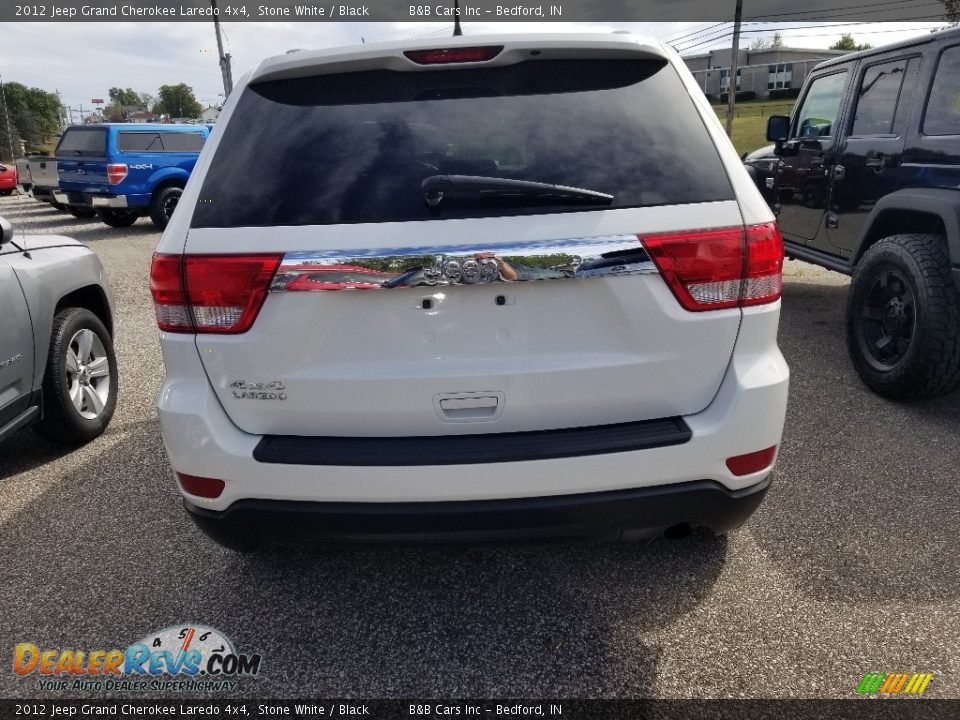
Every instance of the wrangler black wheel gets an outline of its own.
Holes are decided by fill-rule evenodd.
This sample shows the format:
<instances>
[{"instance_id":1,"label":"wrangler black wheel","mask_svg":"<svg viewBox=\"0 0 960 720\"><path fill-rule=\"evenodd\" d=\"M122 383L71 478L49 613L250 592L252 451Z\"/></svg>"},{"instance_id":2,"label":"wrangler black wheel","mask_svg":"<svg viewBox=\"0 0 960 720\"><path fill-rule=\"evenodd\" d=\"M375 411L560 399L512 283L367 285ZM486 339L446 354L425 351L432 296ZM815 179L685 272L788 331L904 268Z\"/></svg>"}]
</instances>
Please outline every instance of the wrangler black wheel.
<instances>
[{"instance_id":1,"label":"wrangler black wheel","mask_svg":"<svg viewBox=\"0 0 960 720\"><path fill-rule=\"evenodd\" d=\"M847 308L848 345L855 368L865 384L880 395L896 399L914 399L945 394L960 386L960 293L953 280L945 241L941 236L912 234L888 237L878 242L865 253L853 277Z\"/></svg>"}]
</instances>

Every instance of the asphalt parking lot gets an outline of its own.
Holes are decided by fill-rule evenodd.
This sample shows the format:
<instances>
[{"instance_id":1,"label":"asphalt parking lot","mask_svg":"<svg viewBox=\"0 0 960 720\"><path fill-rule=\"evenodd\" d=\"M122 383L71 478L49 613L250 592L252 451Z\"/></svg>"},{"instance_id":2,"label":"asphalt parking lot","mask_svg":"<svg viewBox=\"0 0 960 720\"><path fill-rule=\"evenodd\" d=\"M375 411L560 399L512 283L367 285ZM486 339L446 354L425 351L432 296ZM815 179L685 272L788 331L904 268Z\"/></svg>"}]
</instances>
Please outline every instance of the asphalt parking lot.
<instances>
[{"instance_id":1,"label":"asphalt parking lot","mask_svg":"<svg viewBox=\"0 0 960 720\"><path fill-rule=\"evenodd\" d=\"M850 697L865 671L935 673L926 696L960 698L960 393L914 406L892 403L870 394L859 382L847 359L842 322L848 279L801 263L788 263L780 341L792 371L790 405L776 482L765 503L744 528L726 538L695 537L638 547L585 544L436 548L353 547L241 557L204 539L182 511L161 443L153 404L163 372L148 284L149 259L159 235L147 218L124 231L69 217L29 198L3 198L0 213L30 233L68 234L85 242L102 257L118 299L117 342L121 387L116 417L104 437L70 454L25 430L0 447L0 642L6 670L0 671L0 697L38 697L36 678L17 678L9 669L13 644L25 641L52 648L123 648L159 628L191 621L220 629L242 650L262 654L264 670L237 693L245 697Z\"/></svg>"}]
</instances>

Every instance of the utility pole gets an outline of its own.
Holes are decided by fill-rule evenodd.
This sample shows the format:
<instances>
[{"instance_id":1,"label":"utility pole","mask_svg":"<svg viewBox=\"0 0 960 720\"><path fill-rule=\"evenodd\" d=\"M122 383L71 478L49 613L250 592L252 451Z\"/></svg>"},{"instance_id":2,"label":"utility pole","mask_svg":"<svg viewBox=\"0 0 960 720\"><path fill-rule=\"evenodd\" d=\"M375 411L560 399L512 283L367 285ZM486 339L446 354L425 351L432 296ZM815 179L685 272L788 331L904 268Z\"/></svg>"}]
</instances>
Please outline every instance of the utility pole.
<instances>
[{"instance_id":1,"label":"utility pole","mask_svg":"<svg viewBox=\"0 0 960 720\"><path fill-rule=\"evenodd\" d=\"M5 94L2 80L2 76L0 76L0 99L2 99L4 107L5 122L11 161L15 160L17 156L14 151L13 138L10 122L9 113L9 109Z\"/></svg>"},{"instance_id":2,"label":"utility pole","mask_svg":"<svg viewBox=\"0 0 960 720\"><path fill-rule=\"evenodd\" d=\"M738 66L739 43L742 17L742 0L736 0L736 4L732 48L731 64L728 87L728 104L726 122L726 131L729 137L732 135L732 129L734 117L735 107Z\"/></svg>"},{"instance_id":3,"label":"utility pole","mask_svg":"<svg viewBox=\"0 0 960 720\"><path fill-rule=\"evenodd\" d=\"M217 0L211 0L211 4L214 14L213 19L218 49L219 61L222 76L225 98L228 98L233 88L231 61L230 55L224 52L218 15Z\"/></svg>"},{"instance_id":4,"label":"utility pole","mask_svg":"<svg viewBox=\"0 0 960 720\"><path fill-rule=\"evenodd\" d=\"M54 90L58 100L58 111L59 117L58 117L61 133L66 128L69 123L67 120L66 109L63 104L61 94L59 89Z\"/></svg>"}]
</instances>

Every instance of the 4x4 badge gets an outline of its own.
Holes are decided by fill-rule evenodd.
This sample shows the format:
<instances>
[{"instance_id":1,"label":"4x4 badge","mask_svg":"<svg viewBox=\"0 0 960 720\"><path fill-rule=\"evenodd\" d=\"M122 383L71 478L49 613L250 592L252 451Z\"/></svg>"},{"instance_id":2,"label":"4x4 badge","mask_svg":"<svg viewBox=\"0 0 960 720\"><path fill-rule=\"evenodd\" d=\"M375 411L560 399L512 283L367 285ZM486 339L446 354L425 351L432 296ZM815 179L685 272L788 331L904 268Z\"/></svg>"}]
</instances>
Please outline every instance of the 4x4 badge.
<instances>
[{"instance_id":1,"label":"4x4 badge","mask_svg":"<svg viewBox=\"0 0 960 720\"><path fill-rule=\"evenodd\" d=\"M237 380L230 384L233 396L238 399L265 400L286 400L285 385L279 381L274 381L263 383L248 382L241 380Z\"/></svg>"}]
</instances>

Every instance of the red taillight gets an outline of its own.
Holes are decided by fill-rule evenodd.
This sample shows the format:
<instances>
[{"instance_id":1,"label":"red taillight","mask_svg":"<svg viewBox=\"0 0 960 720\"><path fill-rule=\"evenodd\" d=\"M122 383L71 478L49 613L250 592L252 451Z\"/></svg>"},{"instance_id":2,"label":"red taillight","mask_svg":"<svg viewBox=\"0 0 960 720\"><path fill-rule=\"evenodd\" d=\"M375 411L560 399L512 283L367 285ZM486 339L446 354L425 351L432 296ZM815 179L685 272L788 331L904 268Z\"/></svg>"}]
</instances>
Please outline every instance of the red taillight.
<instances>
[{"instance_id":1,"label":"red taillight","mask_svg":"<svg viewBox=\"0 0 960 720\"><path fill-rule=\"evenodd\" d=\"M640 236L640 240L679 302L688 311L702 311L773 302L780 297L783 254L782 240L776 222L744 228L740 227Z\"/></svg>"},{"instance_id":2,"label":"red taillight","mask_svg":"<svg viewBox=\"0 0 960 720\"><path fill-rule=\"evenodd\" d=\"M167 255L155 254L151 268L151 290L154 300L158 326L167 332L191 332L233 334L245 332L251 327L264 302L271 281L282 259L282 255Z\"/></svg>"},{"instance_id":3,"label":"red taillight","mask_svg":"<svg viewBox=\"0 0 960 720\"><path fill-rule=\"evenodd\" d=\"M150 275L150 285L155 307L158 325L161 330L172 332L193 332L194 330L184 292L182 272L182 256L154 254L152 261Z\"/></svg>"},{"instance_id":4,"label":"red taillight","mask_svg":"<svg viewBox=\"0 0 960 720\"><path fill-rule=\"evenodd\" d=\"M207 498L216 498L220 496L225 486L224 480L193 476L182 473L176 472L177 479L184 492L195 496Z\"/></svg>"},{"instance_id":5,"label":"red taillight","mask_svg":"<svg viewBox=\"0 0 960 720\"><path fill-rule=\"evenodd\" d=\"M113 185L118 184L124 180L128 173L128 166L125 164L107 164L107 179L109 184Z\"/></svg>"},{"instance_id":6,"label":"red taillight","mask_svg":"<svg viewBox=\"0 0 960 720\"><path fill-rule=\"evenodd\" d=\"M776 222L762 225L751 226L746 229L746 240L747 258L744 289L741 304L745 306L773 302L780 298L782 289L782 272L784 252L781 234Z\"/></svg>"},{"instance_id":7,"label":"red taillight","mask_svg":"<svg viewBox=\"0 0 960 720\"><path fill-rule=\"evenodd\" d=\"M767 468L772 464L776 453L776 445L762 450L726 459L726 464L731 473L736 476L742 476L758 472Z\"/></svg>"},{"instance_id":8,"label":"red taillight","mask_svg":"<svg viewBox=\"0 0 960 720\"><path fill-rule=\"evenodd\" d=\"M412 61L421 65L469 63L467 62L481 62L490 60L497 56L503 50L503 46L485 46L481 47L465 47L408 51L404 52L405 56Z\"/></svg>"}]
</instances>

